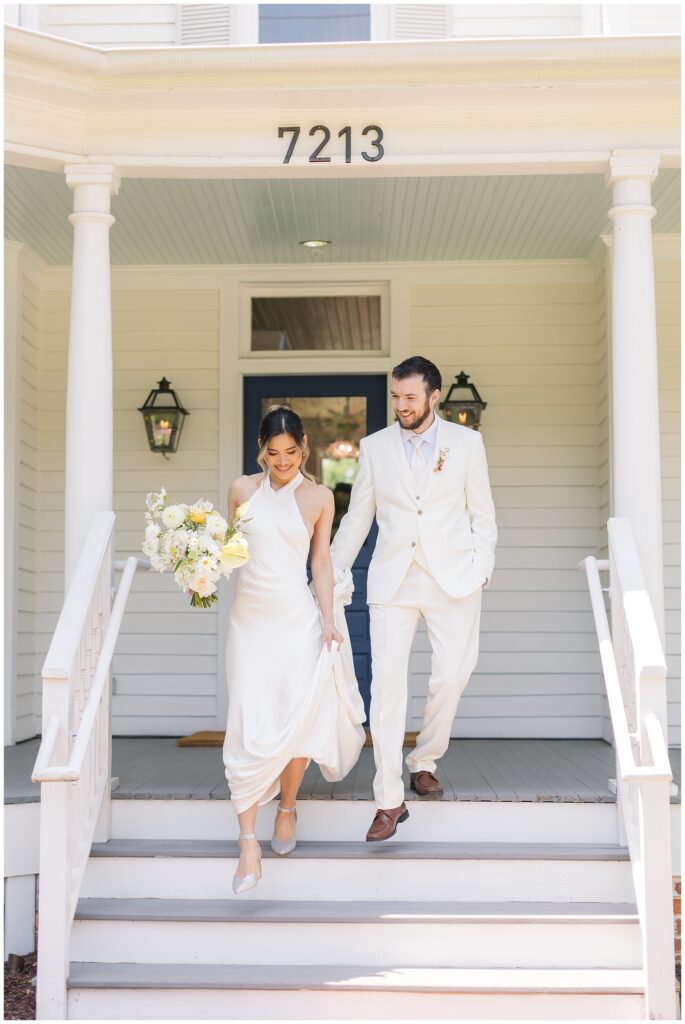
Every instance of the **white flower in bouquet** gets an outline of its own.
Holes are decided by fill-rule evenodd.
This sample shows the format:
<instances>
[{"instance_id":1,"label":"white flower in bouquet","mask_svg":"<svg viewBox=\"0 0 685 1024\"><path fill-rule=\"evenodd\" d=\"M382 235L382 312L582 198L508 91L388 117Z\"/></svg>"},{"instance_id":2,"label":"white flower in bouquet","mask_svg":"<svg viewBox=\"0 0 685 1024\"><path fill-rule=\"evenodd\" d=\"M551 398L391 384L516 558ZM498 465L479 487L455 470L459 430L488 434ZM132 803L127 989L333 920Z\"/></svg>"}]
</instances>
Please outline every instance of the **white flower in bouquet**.
<instances>
[{"instance_id":1,"label":"white flower in bouquet","mask_svg":"<svg viewBox=\"0 0 685 1024\"><path fill-rule=\"evenodd\" d=\"M159 541L160 529L158 525L154 523L150 523L146 528L145 535L145 541L142 548L144 553L149 556L157 554L159 550Z\"/></svg>"},{"instance_id":2,"label":"white flower in bouquet","mask_svg":"<svg viewBox=\"0 0 685 1024\"><path fill-rule=\"evenodd\" d=\"M203 549L199 535L195 534L189 537L187 541L186 549L189 556L196 554Z\"/></svg>"},{"instance_id":3,"label":"white flower in bouquet","mask_svg":"<svg viewBox=\"0 0 685 1024\"><path fill-rule=\"evenodd\" d=\"M165 488L163 486L159 492L152 492L147 495L146 500L146 506L149 516L154 516L160 512L164 505L167 493Z\"/></svg>"},{"instance_id":4,"label":"white flower in bouquet","mask_svg":"<svg viewBox=\"0 0 685 1024\"><path fill-rule=\"evenodd\" d=\"M184 523L186 516L186 512L183 506L179 505L171 505L164 509L161 515L163 525L168 528L175 529L179 527Z\"/></svg>"},{"instance_id":5,"label":"white flower in bouquet","mask_svg":"<svg viewBox=\"0 0 685 1024\"><path fill-rule=\"evenodd\" d=\"M187 552L187 547L190 540L190 536L188 532L184 530L170 530L163 536L162 547L162 551L174 562L180 558L186 557Z\"/></svg>"},{"instance_id":6,"label":"white flower in bouquet","mask_svg":"<svg viewBox=\"0 0 685 1024\"><path fill-rule=\"evenodd\" d=\"M203 552L210 554L216 559L219 555L221 548L221 544L225 538L225 531L218 542L213 536L206 533L202 533L198 535L198 539Z\"/></svg>"},{"instance_id":7,"label":"white flower in bouquet","mask_svg":"<svg viewBox=\"0 0 685 1024\"><path fill-rule=\"evenodd\" d=\"M228 527L227 521L217 512L212 512L207 515L205 526L206 531L215 541L224 540Z\"/></svg>"},{"instance_id":8,"label":"white flower in bouquet","mask_svg":"<svg viewBox=\"0 0 685 1024\"><path fill-rule=\"evenodd\" d=\"M217 589L216 584L207 574L199 573L190 579L189 584L189 589L195 594L199 595L200 598L207 598L214 595Z\"/></svg>"},{"instance_id":9,"label":"white flower in bouquet","mask_svg":"<svg viewBox=\"0 0 685 1024\"><path fill-rule=\"evenodd\" d=\"M210 555L206 555L194 561L193 568L196 574L201 574L209 577L212 581L216 581L220 575L217 559Z\"/></svg>"},{"instance_id":10,"label":"white flower in bouquet","mask_svg":"<svg viewBox=\"0 0 685 1024\"><path fill-rule=\"evenodd\" d=\"M174 578L179 587L185 592L188 592L190 580L194 577L195 573L194 567L188 563L183 563L174 573Z\"/></svg>"}]
</instances>

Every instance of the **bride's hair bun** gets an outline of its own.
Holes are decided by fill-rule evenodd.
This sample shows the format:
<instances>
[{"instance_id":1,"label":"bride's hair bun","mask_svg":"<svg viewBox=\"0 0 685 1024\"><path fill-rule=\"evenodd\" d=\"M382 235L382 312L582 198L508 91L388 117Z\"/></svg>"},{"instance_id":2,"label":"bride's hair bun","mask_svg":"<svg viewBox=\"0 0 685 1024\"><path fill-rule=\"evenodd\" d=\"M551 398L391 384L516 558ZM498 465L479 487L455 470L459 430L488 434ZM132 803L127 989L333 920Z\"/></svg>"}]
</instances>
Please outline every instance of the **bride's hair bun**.
<instances>
[{"instance_id":1,"label":"bride's hair bun","mask_svg":"<svg viewBox=\"0 0 685 1024\"><path fill-rule=\"evenodd\" d=\"M264 415L264 418L274 412L281 410L293 412L292 407L286 404L274 404L268 407Z\"/></svg>"}]
</instances>

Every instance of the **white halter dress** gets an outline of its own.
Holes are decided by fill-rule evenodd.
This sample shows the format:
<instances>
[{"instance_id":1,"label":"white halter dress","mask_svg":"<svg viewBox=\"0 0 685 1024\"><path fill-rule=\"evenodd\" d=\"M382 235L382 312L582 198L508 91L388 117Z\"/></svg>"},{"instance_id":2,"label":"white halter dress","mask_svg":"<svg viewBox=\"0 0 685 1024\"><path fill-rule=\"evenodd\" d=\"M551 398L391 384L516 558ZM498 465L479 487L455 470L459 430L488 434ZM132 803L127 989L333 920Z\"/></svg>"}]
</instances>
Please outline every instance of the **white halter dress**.
<instances>
[{"instance_id":1,"label":"white halter dress","mask_svg":"<svg viewBox=\"0 0 685 1024\"><path fill-rule=\"evenodd\" d=\"M228 719L222 757L234 807L239 814L255 803L264 804L278 795L280 774L292 758L303 757L317 761L326 780L338 781L355 765L364 741L364 710L353 668L350 642L343 607L350 602L353 590L351 572L335 573L334 614L337 627L345 637L345 644L328 651L323 641L321 619L314 595L307 583L306 566L311 541L294 494L304 478L300 473L286 485L275 491L266 475L247 505L242 529L249 544L249 561L236 572L236 588L230 612L227 648Z\"/></svg>"}]
</instances>

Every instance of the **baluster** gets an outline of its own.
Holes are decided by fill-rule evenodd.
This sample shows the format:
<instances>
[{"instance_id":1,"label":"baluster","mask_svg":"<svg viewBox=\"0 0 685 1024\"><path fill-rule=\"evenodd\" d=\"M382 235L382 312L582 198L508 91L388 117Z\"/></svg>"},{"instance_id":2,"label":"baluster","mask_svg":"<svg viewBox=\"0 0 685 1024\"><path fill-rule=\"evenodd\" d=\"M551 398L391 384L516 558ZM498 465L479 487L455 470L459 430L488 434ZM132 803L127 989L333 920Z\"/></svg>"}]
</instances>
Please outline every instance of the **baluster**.
<instances>
[{"instance_id":1,"label":"baluster","mask_svg":"<svg viewBox=\"0 0 685 1024\"><path fill-rule=\"evenodd\" d=\"M98 769L98 790L102 789L102 797L95 826L94 841L107 842L111 835L111 665L107 682L104 687L101 701L98 711L97 731L94 740L97 749ZM112 600L112 544L111 539L103 562L99 591L101 598L102 620L102 637L108 627Z\"/></svg>"}]
</instances>

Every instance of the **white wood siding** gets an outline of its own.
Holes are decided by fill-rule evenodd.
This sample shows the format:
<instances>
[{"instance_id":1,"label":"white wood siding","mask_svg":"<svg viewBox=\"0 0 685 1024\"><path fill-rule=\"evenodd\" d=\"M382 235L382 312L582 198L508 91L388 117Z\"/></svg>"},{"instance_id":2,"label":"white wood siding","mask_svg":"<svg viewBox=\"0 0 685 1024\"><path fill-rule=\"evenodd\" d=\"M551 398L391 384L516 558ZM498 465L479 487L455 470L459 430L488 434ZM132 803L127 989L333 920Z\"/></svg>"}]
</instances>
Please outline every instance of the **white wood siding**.
<instances>
[{"instance_id":1,"label":"white wood siding","mask_svg":"<svg viewBox=\"0 0 685 1024\"><path fill-rule=\"evenodd\" d=\"M581 5L565 4L513 4L497 5L477 4L469 5L455 3L452 7L452 30L450 34L456 38L519 37L582 35Z\"/></svg>"},{"instance_id":2,"label":"white wood siding","mask_svg":"<svg viewBox=\"0 0 685 1024\"><path fill-rule=\"evenodd\" d=\"M681 741L681 674L680 643L681 621L681 551L680 547L681 513L680 439L681 421L680 387L681 365L680 263L677 258L661 259L657 257L655 263L657 312L657 331L659 359L661 449L666 639L666 652L668 671L669 729L669 745L680 745Z\"/></svg>"},{"instance_id":3,"label":"white wood siding","mask_svg":"<svg viewBox=\"0 0 685 1024\"><path fill-rule=\"evenodd\" d=\"M145 494L165 485L172 500L192 500L201 496L217 504L218 456L218 296L216 289L165 289L121 290L113 286L114 408L115 445L114 476L117 556L139 555L144 529ZM114 658L113 734L121 735L173 735L216 726L217 616L214 610L192 611L169 575L137 575ZM41 434L41 559L45 569L41 588L39 648L44 655L62 603L64 429L69 293L61 290L45 292L45 349L42 366L42 404L51 417ZM142 419L137 409L162 375L167 375L191 414L186 421L180 451L167 461L146 449Z\"/></svg>"},{"instance_id":4,"label":"white wood siding","mask_svg":"<svg viewBox=\"0 0 685 1024\"><path fill-rule=\"evenodd\" d=\"M19 472L19 529L17 559L17 606L18 626L16 668L17 672L16 725L17 740L34 735L36 722L40 722L40 688L36 655L35 616L38 589L35 542L36 519L38 507L38 441L37 437L39 394L40 311L41 299L40 292L26 273L22 273L21 283L22 305L22 319L20 377Z\"/></svg>"},{"instance_id":5,"label":"white wood siding","mask_svg":"<svg viewBox=\"0 0 685 1024\"><path fill-rule=\"evenodd\" d=\"M107 4L85 3L69 5L53 4L40 5L41 31L56 36L99 47L142 47L175 45L175 4L149 3Z\"/></svg>"},{"instance_id":6,"label":"white wood siding","mask_svg":"<svg viewBox=\"0 0 685 1024\"><path fill-rule=\"evenodd\" d=\"M607 521L611 514L611 416L610 395L611 383L609 349L610 343L610 329L609 322L610 302L608 252L603 242L596 247L591 261L595 271L594 293L597 330L597 376L598 398L597 449L597 499L599 536L597 557L604 559L608 557L608 546ZM613 742L609 708L604 686L602 686L602 733L605 740Z\"/></svg>"},{"instance_id":7,"label":"white wood siding","mask_svg":"<svg viewBox=\"0 0 685 1024\"><path fill-rule=\"evenodd\" d=\"M597 315L593 276L586 262L484 264L481 269L455 270L453 282L412 287L412 348L439 364L446 384L464 368L488 403L481 431L485 442L500 534L494 578L484 596L480 661L463 697L452 734L458 736L502 736L597 737L602 735L603 704L595 635L583 580L576 568L579 559L598 548L598 356ZM425 633L411 659L416 679L411 719L417 729L429 675L429 643Z\"/></svg>"},{"instance_id":8,"label":"white wood siding","mask_svg":"<svg viewBox=\"0 0 685 1024\"><path fill-rule=\"evenodd\" d=\"M38 459L39 377L41 296L32 274L24 268L24 253L19 259L19 279L18 300L20 304L18 362L16 487L15 583L14 610L16 629L14 664L15 675L14 732L16 742L31 737L39 730L41 707L39 675L40 666L36 654L36 618L38 589L36 532L38 512Z\"/></svg>"}]
</instances>

